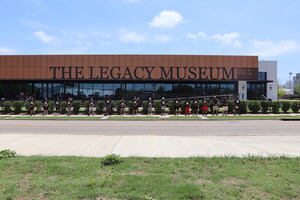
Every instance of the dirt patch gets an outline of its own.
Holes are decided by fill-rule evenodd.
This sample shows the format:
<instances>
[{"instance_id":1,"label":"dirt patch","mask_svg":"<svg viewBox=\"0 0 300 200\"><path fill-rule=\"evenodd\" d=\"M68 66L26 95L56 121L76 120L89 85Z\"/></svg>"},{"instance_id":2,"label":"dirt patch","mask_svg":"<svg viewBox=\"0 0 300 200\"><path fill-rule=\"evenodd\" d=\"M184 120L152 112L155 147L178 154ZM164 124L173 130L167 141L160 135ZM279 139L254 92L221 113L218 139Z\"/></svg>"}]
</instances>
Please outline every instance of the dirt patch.
<instances>
[{"instance_id":1,"label":"dirt patch","mask_svg":"<svg viewBox=\"0 0 300 200\"><path fill-rule=\"evenodd\" d=\"M195 182L198 183L211 183L212 181L207 179L201 178L200 178Z\"/></svg>"},{"instance_id":2,"label":"dirt patch","mask_svg":"<svg viewBox=\"0 0 300 200\"><path fill-rule=\"evenodd\" d=\"M244 182L244 179L234 178L224 178L226 179L222 179L221 182L227 184L239 184Z\"/></svg>"},{"instance_id":3,"label":"dirt patch","mask_svg":"<svg viewBox=\"0 0 300 200\"><path fill-rule=\"evenodd\" d=\"M123 174L126 175L141 175L139 176L147 175L147 173L146 172L138 171L133 171L131 172Z\"/></svg>"}]
</instances>

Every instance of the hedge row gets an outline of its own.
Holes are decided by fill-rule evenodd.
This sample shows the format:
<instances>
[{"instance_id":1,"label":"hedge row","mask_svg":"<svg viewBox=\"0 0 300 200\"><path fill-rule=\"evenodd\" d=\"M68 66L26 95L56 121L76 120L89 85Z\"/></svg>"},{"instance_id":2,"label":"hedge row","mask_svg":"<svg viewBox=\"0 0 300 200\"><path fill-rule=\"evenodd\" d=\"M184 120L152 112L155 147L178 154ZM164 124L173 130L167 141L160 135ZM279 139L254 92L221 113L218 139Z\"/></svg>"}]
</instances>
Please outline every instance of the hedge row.
<instances>
[{"instance_id":1,"label":"hedge row","mask_svg":"<svg viewBox=\"0 0 300 200\"><path fill-rule=\"evenodd\" d=\"M248 101L241 101L240 107L242 115L249 112L252 113L260 113L258 112L267 113L279 113L281 109L286 114L291 108L294 113L298 113L300 108L300 101L267 101L252 100ZM27 102L23 105L23 101L16 101L12 102L8 101L4 101L2 107L3 105L3 112L7 114L13 112L17 114L21 113L23 107L25 107L28 113L29 111L29 103ZM77 101L73 101L73 113L78 114L81 108L84 108L84 113L88 113L89 101L83 101L85 102ZM98 101L96 104L96 114L102 114L105 110L105 101ZM159 114L161 113L161 104L159 99L154 102L154 108L156 113ZM119 113L120 109L119 105L120 101L112 101L113 112ZM142 113L147 115L147 108L148 102L144 101L139 103L142 108ZM175 106L173 101L170 101L167 105L170 111L170 115L175 113ZM42 101L36 101L35 103L36 111L37 113L42 112ZM68 102L64 101L60 103L61 112L64 113L66 112L67 103ZM49 101L49 111L50 113L54 112L55 104L54 106L54 101ZM229 101L229 113L233 113L234 109L234 105L233 101ZM133 109L132 101L126 103L128 108L129 108L129 112L132 113ZM184 110L184 101L180 101L180 106L182 113ZM209 108L212 110L212 103Z\"/></svg>"}]
</instances>

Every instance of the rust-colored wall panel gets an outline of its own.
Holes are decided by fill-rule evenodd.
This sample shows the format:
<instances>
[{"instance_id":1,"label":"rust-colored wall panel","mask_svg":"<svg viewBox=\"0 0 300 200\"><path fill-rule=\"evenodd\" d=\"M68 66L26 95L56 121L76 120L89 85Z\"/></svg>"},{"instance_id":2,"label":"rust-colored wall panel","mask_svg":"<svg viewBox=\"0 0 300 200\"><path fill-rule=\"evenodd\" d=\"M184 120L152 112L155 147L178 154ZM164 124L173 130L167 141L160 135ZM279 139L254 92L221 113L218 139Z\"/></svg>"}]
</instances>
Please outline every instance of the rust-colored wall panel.
<instances>
[{"instance_id":1,"label":"rust-colored wall panel","mask_svg":"<svg viewBox=\"0 0 300 200\"><path fill-rule=\"evenodd\" d=\"M114 66L120 66L120 73L124 73L126 67L128 66L132 74L137 66L145 67L147 66L152 70L151 79L161 79L163 71L160 67L165 67L165 72L167 75L170 71L175 76L165 75L168 80L172 79L177 80L176 75L178 69L173 67L218 67L222 70L229 70L229 68L239 68L239 71L244 70L240 68L258 68L258 56L225 56L193 55L55 55L23 56L0 56L0 79L18 79L22 80L37 79L52 79L54 70L50 70L50 67L57 67L58 79L62 77L61 71L62 71L60 67L73 67L71 79L76 78L76 70L74 67L80 66L84 68L81 69L85 79L89 79L90 75L89 66L94 66L94 77L98 77L99 73L100 67L107 66L109 71ZM148 77L146 68L136 70L138 77ZM179 73L182 78L184 70L179 71ZM255 75L250 75L252 80L256 78ZM138 78L133 76L133 80ZM218 69L212 74L217 73ZM194 80L200 79L200 76ZM236 80L236 76L232 78ZM235 76L237 71L235 70Z\"/></svg>"}]
</instances>

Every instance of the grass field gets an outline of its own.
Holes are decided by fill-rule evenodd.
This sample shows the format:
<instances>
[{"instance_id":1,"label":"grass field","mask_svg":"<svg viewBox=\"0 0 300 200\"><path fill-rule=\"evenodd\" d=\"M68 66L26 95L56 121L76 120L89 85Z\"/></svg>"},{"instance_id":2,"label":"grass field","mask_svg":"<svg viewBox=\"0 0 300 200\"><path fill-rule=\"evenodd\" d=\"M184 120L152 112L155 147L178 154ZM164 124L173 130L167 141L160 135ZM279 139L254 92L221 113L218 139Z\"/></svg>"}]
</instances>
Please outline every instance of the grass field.
<instances>
[{"instance_id":1,"label":"grass field","mask_svg":"<svg viewBox=\"0 0 300 200\"><path fill-rule=\"evenodd\" d=\"M205 116L209 119L271 119L288 118L299 118L299 115L298 117L289 115L276 115L278 116L270 115L264 115L266 116L258 115L260 116L256 115L247 115L249 116L244 115L238 116L240 115L232 116L233 115L229 116L224 116L221 115L217 116Z\"/></svg>"},{"instance_id":2,"label":"grass field","mask_svg":"<svg viewBox=\"0 0 300 200\"><path fill-rule=\"evenodd\" d=\"M155 199L168 200L224 199L228 200L235 199L300 199L300 158L288 158L284 157L274 158L260 158L256 157L240 158L223 157L219 158L185 158L180 159L162 158L124 158L121 164L113 166L101 166L101 159L97 158L71 157L18 157L0 160L0 199L51 199L55 200L82 199L106 199L151 200Z\"/></svg>"},{"instance_id":3,"label":"grass field","mask_svg":"<svg viewBox=\"0 0 300 200\"><path fill-rule=\"evenodd\" d=\"M157 119L161 119L157 116L111 116L110 115L109 120L146 120Z\"/></svg>"},{"instance_id":4,"label":"grass field","mask_svg":"<svg viewBox=\"0 0 300 200\"><path fill-rule=\"evenodd\" d=\"M169 119L199 119L199 120L202 118L195 116L170 116Z\"/></svg>"},{"instance_id":5,"label":"grass field","mask_svg":"<svg viewBox=\"0 0 300 200\"><path fill-rule=\"evenodd\" d=\"M37 119L45 119L45 120L49 119L53 119L60 120L60 119L64 120L68 119L72 120L81 119L79 120L86 119L100 119L103 117L87 116L70 116L72 117L66 116L17 116L11 119L34 119L32 120Z\"/></svg>"}]
</instances>

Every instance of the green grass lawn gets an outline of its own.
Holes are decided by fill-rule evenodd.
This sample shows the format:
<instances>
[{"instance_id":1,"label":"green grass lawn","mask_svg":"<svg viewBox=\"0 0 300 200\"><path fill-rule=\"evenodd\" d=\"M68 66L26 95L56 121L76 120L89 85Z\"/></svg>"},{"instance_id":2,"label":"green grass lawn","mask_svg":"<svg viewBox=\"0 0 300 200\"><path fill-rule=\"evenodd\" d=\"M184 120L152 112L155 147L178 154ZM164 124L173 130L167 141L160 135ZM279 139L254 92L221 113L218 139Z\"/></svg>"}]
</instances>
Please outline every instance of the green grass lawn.
<instances>
[{"instance_id":1,"label":"green grass lawn","mask_svg":"<svg viewBox=\"0 0 300 200\"><path fill-rule=\"evenodd\" d=\"M103 117L87 116L71 116L73 117L65 116L17 116L11 119L34 119L32 120L37 119L46 119L44 120L51 119L57 119L55 120L66 119L74 120L78 119L82 120L83 119L100 119Z\"/></svg>"},{"instance_id":2,"label":"green grass lawn","mask_svg":"<svg viewBox=\"0 0 300 200\"><path fill-rule=\"evenodd\" d=\"M111 116L110 115L109 120L125 120L123 119L128 120L143 120L147 119L145 120L151 119L149 120L154 119L159 119L159 117L157 116Z\"/></svg>"},{"instance_id":3,"label":"green grass lawn","mask_svg":"<svg viewBox=\"0 0 300 200\"><path fill-rule=\"evenodd\" d=\"M0 116L0 118L10 118L12 116Z\"/></svg>"},{"instance_id":4,"label":"green grass lawn","mask_svg":"<svg viewBox=\"0 0 300 200\"><path fill-rule=\"evenodd\" d=\"M170 116L169 119L199 119L199 120L202 118L195 116Z\"/></svg>"},{"instance_id":5,"label":"green grass lawn","mask_svg":"<svg viewBox=\"0 0 300 200\"><path fill-rule=\"evenodd\" d=\"M118 165L102 167L100 163L101 159L97 158L73 157L35 157L18 157L0 160L0 189L1 199L51 199L55 200L82 199L111 199L150 200L154 199L169 200L224 199L228 200L235 199L300 199L300 158L288 158L284 157L274 158L260 158L256 157L240 158L225 157L221 158L185 158L178 159L164 158L124 158L122 163Z\"/></svg>"},{"instance_id":6,"label":"green grass lawn","mask_svg":"<svg viewBox=\"0 0 300 200\"><path fill-rule=\"evenodd\" d=\"M235 116L230 115L232 116L224 116L220 115L218 116L205 116L209 119L271 119L288 118L298 118L298 117L287 115L281 115L275 116L271 115L259 116L255 115L251 116L240 115L242 116L237 115Z\"/></svg>"}]
</instances>

